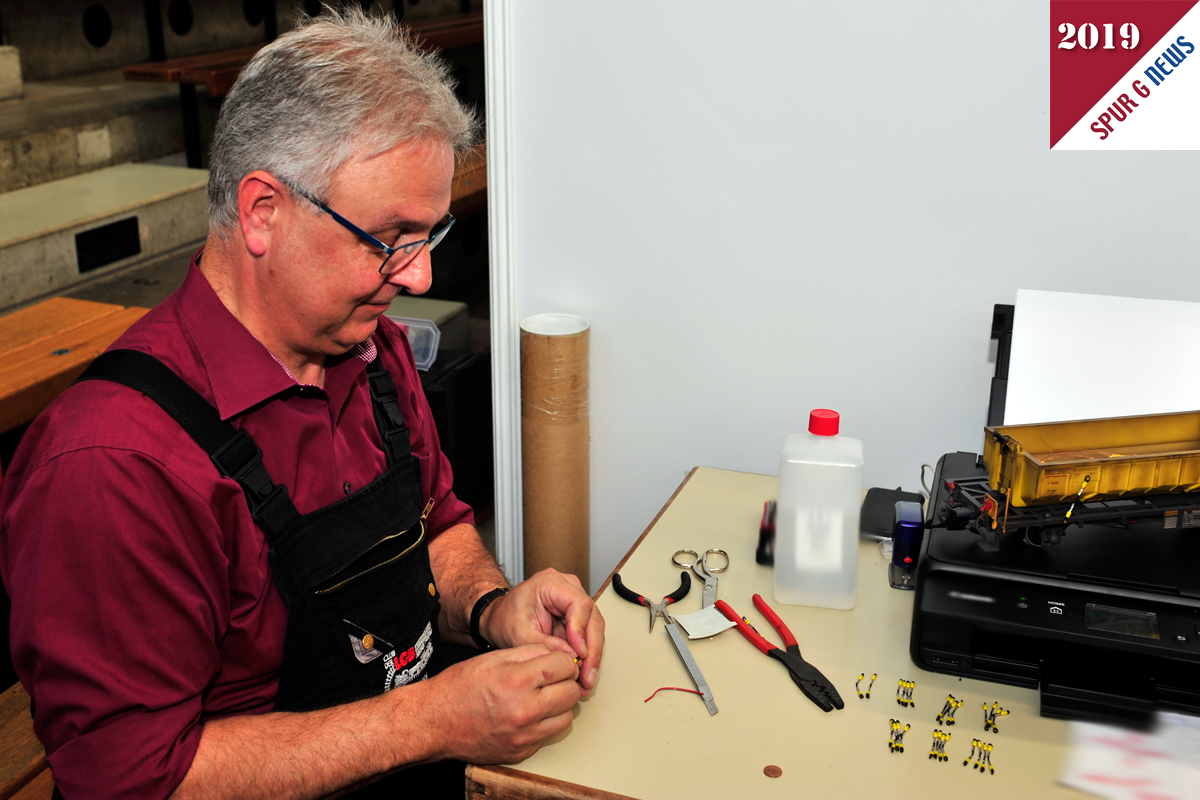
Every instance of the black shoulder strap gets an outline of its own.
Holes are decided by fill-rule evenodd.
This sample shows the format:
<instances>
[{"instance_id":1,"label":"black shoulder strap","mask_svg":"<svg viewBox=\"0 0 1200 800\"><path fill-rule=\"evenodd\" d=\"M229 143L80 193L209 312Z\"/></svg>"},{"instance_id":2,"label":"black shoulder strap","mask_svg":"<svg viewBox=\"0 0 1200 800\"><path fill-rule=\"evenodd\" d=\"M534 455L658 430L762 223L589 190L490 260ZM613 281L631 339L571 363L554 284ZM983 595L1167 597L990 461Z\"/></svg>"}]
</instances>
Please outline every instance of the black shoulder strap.
<instances>
[{"instance_id":1,"label":"black shoulder strap","mask_svg":"<svg viewBox=\"0 0 1200 800\"><path fill-rule=\"evenodd\" d=\"M262 451L249 434L220 419L218 411L169 368L153 356L135 350L112 350L98 356L77 380L81 381L99 379L120 383L141 392L162 407L209 456L222 475L238 482L246 496L253 519L262 529L270 545L274 546L300 517L284 486L274 484L262 461Z\"/></svg>"},{"instance_id":2,"label":"black shoulder strap","mask_svg":"<svg viewBox=\"0 0 1200 800\"><path fill-rule=\"evenodd\" d=\"M382 363L379 354L367 367L367 373L375 419L383 442L383 446L389 467L411 456L410 436L404 422L399 403L398 392L390 375Z\"/></svg>"}]
</instances>

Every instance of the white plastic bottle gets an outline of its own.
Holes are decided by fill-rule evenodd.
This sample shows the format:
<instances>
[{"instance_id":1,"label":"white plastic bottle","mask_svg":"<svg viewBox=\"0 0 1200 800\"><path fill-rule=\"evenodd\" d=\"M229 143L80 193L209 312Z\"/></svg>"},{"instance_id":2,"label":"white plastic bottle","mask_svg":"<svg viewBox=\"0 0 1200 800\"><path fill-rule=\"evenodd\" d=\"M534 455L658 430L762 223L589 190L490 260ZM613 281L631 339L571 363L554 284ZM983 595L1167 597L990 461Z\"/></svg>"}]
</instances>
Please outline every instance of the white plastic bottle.
<instances>
[{"instance_id":1,"label":"white plastic bottle","mask_svg":"<svg viewBox=\"0 0 1200 800\"><path fill-rule=\"evenodd\" d=\"M836 411L817 409L810 413L809 433L788 435L785 439L781 455L774 570L774 597L778 603L849 610L856 602L857 562L864 461L862 441L838 435L840 418Z\"/></svg>"}]
</instances>

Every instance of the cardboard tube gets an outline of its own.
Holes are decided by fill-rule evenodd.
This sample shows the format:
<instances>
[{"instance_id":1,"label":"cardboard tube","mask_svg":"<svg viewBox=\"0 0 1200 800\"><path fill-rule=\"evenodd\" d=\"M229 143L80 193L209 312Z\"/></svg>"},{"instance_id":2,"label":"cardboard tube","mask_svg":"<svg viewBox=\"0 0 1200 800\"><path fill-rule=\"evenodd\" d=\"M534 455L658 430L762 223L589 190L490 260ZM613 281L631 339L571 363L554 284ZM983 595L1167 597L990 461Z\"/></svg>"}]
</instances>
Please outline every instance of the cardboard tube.
<instances>
[{"instance_id":1,"label":"cardboard tube","mask_svg":"<svg viewBox=\"0 0 1200 800\"><path fill-rule=\"evenodd\" d=\"M581 317L562 314L544 314L526 318L521 324L522 442L523 484L524 568L527 577L549 566L577 576L587 590L590 570L590 445L588 396L589 392L589 323Z\"/></svg>"}]
</instances>

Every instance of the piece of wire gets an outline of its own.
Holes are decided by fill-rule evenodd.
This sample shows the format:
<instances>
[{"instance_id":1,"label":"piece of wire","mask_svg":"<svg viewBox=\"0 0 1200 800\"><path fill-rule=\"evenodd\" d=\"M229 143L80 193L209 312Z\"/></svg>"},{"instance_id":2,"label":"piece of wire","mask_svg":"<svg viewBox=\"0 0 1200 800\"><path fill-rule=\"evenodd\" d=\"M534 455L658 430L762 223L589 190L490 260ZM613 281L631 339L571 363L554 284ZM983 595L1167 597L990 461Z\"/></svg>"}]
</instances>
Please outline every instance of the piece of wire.
<instances>
[{"instance_id":1,"label":"piece of wire","mask_svg":"<svg viewBox=\"0 0 1200 800\"><path fill-rule=\"evenodd\" d=\"M703 696L702 692L696 690L679 687L660 687L649 697L644 700L644 702L648 702L656 696L660 691L669 690L678 691L691 693Z\"/></svg>"},{"instance_id":2,"label":"piece of wire","mask_svg":"<svg viewBox=\"0 0 1200 800\"><path fill-rule=\"evenodd\" d=\"M1006 498L1006 502L1004 514L1004 522L1002 528L1002 533L1007 533L1007 519L1012 496L1012 486L1010 485L1007 491Z\"/></svg>"},{"instance_id":3,"label":"piece of wire","mask_svg":"<svg viewBox=\"0 0 1200 800\"><path fill-rule=\"evenodd\" d=\"M936 470L932 465L926 464L921 465L920 481L925 493L926 497L932 497L932 492L925 480L925 470L928 468L930 472L936 474Z\"/></svg>"}]
</instances>

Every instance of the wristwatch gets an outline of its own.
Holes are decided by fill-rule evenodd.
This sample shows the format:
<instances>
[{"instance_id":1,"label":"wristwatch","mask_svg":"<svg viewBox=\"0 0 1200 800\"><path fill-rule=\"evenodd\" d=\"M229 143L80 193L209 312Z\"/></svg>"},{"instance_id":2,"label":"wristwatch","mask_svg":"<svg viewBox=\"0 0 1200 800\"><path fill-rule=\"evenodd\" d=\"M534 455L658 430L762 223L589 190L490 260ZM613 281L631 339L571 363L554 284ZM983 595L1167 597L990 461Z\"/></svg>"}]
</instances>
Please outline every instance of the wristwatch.
<instances>
[{"instance_id":1,"label":"wristwatch","mask_svg":"<svg viewBox=\"0 0 1200 800\"><path fill-rule=\"evenodd\" d=\"M474 605L470 618L470 634L477 647L483 651L493 650L493 646L482 637L480 630L480 623L483 612L496 600L509 593L512 589L505 587L496 587L479 598Z\"/></svg>"}]
</instances>

